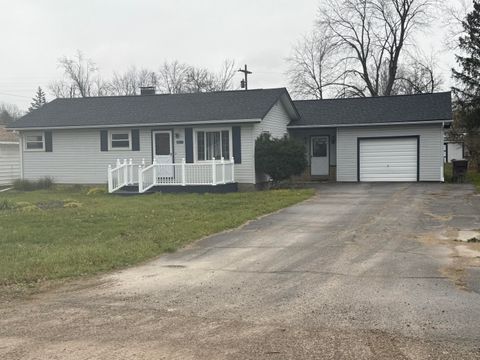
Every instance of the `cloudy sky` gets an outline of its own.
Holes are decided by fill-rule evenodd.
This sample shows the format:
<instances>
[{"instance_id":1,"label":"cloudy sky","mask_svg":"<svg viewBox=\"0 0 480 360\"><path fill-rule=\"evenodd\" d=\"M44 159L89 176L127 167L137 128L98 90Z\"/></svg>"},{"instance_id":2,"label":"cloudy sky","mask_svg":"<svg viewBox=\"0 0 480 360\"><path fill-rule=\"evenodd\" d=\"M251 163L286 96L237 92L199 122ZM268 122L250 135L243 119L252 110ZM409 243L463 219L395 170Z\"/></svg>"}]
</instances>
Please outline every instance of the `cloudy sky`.
<instances>
[{"instance_id":1,"label":"cloudy sky","mask_svg":"<svg viewBox=\"0 0 480 360\"><path fill-rule=\"evenodd\" d=\"M22 109L27 108L37 87L41 86L46 90L50 82L61 77L61 72L57 67L57 59L64 55L73 56L78 48L96 63L103 77L110 77L114 71L122 72L132 65L155 69L165 60L177 59L183 62L216 70L226 58L235 59L238 64L247 64L254 73L250 79L250 87L259 88L287 86L285 59L300 36L310 31L316 18L318 6L322 0L196 0L21 0L0 0L1 45L0 58L0 102L15 104ZM453 64L453 56L442 44L444 29L439 25L419 35L421 45L425 52L433 50L438 53L440 65L446 76L447 87L450 83L448 70ZM241 77L239 73L234 84L239 83Z\"/></svg>"}]
</instances>

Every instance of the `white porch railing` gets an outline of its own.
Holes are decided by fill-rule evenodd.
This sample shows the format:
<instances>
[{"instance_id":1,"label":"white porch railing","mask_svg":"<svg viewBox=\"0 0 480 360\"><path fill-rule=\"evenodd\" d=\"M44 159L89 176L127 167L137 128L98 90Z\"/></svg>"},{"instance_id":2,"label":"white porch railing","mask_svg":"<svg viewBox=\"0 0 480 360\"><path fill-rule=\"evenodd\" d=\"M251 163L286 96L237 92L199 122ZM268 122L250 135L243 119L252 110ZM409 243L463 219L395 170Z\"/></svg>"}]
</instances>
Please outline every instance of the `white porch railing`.
<instances>
[{"instance_id":1,"label":"white porch railing","mask_svg":"<svg viewBox=\"0 0 480 360\"><path fill-rule=\"evenodd\" d=\"M143 193L155 186L169 186L207 185L214 186L220 184L234 183L234 159L226 160L222 159L220 160L211 159L211 161L199 163L186 163L184 158L181 163L174 163L170 164L153 162L153 164L146 166L144 161L138 166L138 170L134 172L134 166L131 159L128 163L125 159L122 164L118 159L116 168L108 168L108 187L110 193L115 191L126 185L133 185L138 184L138 189L139 193Z\"/></svg>"},{"instance_id":2,"label":"white porch railing","mask_svg":"<svg viewBox=\"0 0 480 360\"><path fill-rule=\"evenodd\" d=\"M131 158L128 162L126 158L122 163L118 158L116 164L116 165L113 169L111 165L108 166L108 189L109 193L116 191L125 186L134 184L134 172L133 170L134 166Z\"/></svg>"}]
</instances>

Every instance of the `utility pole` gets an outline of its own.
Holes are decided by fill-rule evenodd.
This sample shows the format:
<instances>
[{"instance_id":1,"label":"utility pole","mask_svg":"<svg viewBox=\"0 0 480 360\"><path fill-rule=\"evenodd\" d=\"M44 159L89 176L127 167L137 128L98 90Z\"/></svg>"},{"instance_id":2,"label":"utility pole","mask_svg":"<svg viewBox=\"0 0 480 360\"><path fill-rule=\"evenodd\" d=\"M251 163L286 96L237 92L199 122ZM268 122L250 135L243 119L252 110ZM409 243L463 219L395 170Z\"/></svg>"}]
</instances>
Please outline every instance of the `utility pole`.
<instances>
[{"instance_id":1,"label":"utility pole","mask_svg":"<svg viewBox=\"0 0 480 360\"><path fill-rule=\"evenodd\" d=\"M238 72L240 72L244 73L244 78L241 82L241 88L243 88L246 90L248 90L248 75L251 74L252 74L252 72L248 70L247 66L245 63L244 69L239 69Z\"/></svg>"}]
</instances>

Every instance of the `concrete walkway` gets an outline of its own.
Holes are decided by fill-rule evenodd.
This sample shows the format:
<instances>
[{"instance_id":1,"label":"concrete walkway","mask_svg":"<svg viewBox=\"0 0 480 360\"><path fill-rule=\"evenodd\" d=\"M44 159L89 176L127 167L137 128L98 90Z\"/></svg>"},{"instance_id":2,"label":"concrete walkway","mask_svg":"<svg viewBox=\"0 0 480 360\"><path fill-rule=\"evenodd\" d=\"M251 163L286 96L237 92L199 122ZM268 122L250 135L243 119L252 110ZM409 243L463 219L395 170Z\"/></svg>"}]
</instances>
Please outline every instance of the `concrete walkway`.
<instances>
[{"instance_id":1,"label":"concrete walkway","mask_svg":"<svg viewBox=\"0 0 480 360\"><path fill-rule=\"evenodd\" d=\"M480 300L475 257L463 262L455 253L454 231L480 229L480 199L469 185L415 184L331 184L318 187L318 194L308 201L250 223L239 229L202 240L179 252L161 257L147 264L109 275L92 282L79 282L23 303L0 307L0 357L4 359L317 359L480 359Z\"/></svg>"}]
</instances>

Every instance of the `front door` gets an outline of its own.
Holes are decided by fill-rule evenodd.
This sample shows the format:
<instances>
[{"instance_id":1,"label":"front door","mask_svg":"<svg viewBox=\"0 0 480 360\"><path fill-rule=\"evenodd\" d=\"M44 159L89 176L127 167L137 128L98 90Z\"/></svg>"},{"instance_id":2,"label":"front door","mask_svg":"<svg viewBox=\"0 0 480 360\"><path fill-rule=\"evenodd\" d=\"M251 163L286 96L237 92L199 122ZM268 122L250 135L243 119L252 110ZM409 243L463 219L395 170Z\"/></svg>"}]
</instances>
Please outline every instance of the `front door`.
<instances>
[{"instance_id":1,"label":"front door","mask_svg":"<svg viewBox=\"0 0 480 360\"><path fill-rule=\"evenodd\" d=\"M153 154L154 158L158 164L172 164L173 162L172 131L153 131ZM157 177L173 177L174 172L173 170L173 166L159 166L157 172Z\"/></svg>"},{"instance_id":2,"label":"front door","mask_svg":"<svg viewBox=\"0 0 480 360\"><path fill-rule=\"evenodd\" d=\"M316 176L329 176L329 136L312 136L311 139L311 175Z\"/></svg>"}]
</instances>

